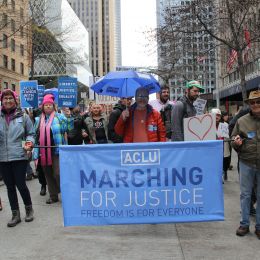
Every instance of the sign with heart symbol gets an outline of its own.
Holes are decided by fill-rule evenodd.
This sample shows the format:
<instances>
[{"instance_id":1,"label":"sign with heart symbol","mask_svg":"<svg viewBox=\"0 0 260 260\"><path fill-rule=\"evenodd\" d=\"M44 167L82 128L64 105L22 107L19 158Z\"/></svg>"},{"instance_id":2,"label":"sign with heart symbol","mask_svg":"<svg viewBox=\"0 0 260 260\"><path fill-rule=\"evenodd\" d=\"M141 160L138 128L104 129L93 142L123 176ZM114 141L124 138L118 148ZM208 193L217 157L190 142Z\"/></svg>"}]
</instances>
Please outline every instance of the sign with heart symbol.
<instances>
[{"instance_id":1,"label":"sign with heart symbol","mask_svg":"<svg viewBox=\"0 0 260 260\"><path fill-rule=\"evenodd\" d=\"M205 114L203 115L199 115L197 116L184 119L184 140L187 141L193 141L212 140L216 140L216 119L214 114Z\"/></svg>"}]
</instances>

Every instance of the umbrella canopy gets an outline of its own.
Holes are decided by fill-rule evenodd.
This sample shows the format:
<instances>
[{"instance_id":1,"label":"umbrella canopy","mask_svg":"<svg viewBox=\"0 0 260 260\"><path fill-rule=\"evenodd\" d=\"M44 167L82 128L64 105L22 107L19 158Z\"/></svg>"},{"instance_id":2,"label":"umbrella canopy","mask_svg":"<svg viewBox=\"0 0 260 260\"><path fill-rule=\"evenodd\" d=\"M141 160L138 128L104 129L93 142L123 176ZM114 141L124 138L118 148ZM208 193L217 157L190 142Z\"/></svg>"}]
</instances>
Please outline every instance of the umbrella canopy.
<instances>
[{"instance_id":1,"label":"umbrella canopy","mask_svg":"<svg viewBox=\"0 0 260 260\"><path fill-rule=\"evenodd\" d=\"M160 91L160 86L157 80L150 74L137 72L132 70L124 71L110 72L100 79L94 84L90 87L94 92L100 95L114 96L119 97L130 97L135 96L135 92L137 88L142 87L148 88L150 94L155 93Z\"/></svg>"}]
</instances>

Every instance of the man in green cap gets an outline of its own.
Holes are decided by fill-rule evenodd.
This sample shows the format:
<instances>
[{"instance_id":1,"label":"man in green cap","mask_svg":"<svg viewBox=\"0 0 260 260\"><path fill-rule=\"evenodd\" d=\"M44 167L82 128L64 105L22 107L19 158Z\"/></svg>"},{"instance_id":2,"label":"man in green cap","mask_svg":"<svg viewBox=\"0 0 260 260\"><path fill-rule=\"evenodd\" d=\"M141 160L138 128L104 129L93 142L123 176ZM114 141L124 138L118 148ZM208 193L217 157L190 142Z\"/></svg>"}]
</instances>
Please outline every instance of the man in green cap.
<instances>
[{"instance_id":1,"label":"man in green cap","mask_svg":"<svg viewBox=\"0 0 260 260\"><path fill-rule=\"evenodd\" d=\"M191 117L196 115L196 110L194 106L193 107L193 103L198 97L200 92L203 93L204 89L198 81L194 80L191 81L186 84L186 90L185 95L178 100L174 106L172 112L172 136L171 140L174 141L184 141L184 137L183 120L185 118Z\"/></svg>"}]
</instances>

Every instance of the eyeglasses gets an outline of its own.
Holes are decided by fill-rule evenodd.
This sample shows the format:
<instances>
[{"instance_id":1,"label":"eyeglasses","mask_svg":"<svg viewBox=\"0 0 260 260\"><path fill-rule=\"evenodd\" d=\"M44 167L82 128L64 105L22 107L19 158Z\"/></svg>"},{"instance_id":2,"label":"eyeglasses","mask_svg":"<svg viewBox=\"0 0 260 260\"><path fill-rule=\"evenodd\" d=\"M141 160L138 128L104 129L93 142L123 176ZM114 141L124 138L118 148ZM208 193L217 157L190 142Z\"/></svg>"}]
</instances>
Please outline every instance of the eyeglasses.
<instances>
[{"instance_id":1,"label":"eyeglasses","mask_svg":"<svg viewBox=\"0 0 260 260\"><path fill-rule=\"evenodd\" d=\"M250 106L251 105L256 105L254 104L260 105L260 100L255 100L257 101L249 101Z\"/></svg>"},{"instance_id":2,"label":"eyeglasses","mask_svg":"<svg viewBox=\"0 0 260 260\"><path fill-rule=\"evenodd\" d=\"M148 99L149 97L150 96L138 95L140 96L136 96L136 99Z\"/></svg>"},{"instance_id":3,"label":"eyeglasses","mask_svg":"<svg viewBox=\"0 0 260 260\"><path fill-rule=\"evenodd\" d=\"M2 99L6 101L10 100L14 100L14 98L13 97L7 98L9 97L5 97Z\"/></svg>"}]
</instances>

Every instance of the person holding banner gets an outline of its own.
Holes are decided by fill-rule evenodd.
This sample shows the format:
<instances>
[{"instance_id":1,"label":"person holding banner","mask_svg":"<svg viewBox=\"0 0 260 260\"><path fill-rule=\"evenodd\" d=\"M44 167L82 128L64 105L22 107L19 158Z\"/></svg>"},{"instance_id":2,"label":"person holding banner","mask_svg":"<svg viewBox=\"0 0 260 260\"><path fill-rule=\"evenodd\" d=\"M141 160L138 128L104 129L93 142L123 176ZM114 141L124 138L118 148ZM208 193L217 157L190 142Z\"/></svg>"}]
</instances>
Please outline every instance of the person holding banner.
<instances>
[{"instance_id":1,"label":"person holding banner","mask_svg":"<svg viewBox=\"0 0 260 260\"><path fill-rule=\"evenodd\" d=\"M250 112L238 119L233 130L232 135L232 147L237 151L239 158L240 190L241 218L240 225L235 234L239 236L244 236L249 233L250 219L250 211L251 195L255 180L256 178L257 185L257 189L256 194L257 198L256 217L255 233L258 239L260 239L260 89L255 91L251 91L247 100L250 108Z\"/></svg>"},{"instance_id":2,"label":"person holding banner","mask_svg":"<svg viewBox=\"0 0 260 260\"><path fill-rule=\"evenodd\" d=\"M172 128L172 135L171 140L174 141L184 141L184 136L183 119L185 118L192 117L196 115L196 110L193 104L194 101L199 97L199 93L203 93L204 89L198 81L193 80L189 82L188 82L186 86L187 90L185 96L184 96L178 100L174 106L173 106L171 118Z\"/></svg>"},{"instance_id":3,"label":"person holding banner","mask_svg":"<svg viewBox=\"0 0 260 260\"><path fill-rule=\"evenodd\" d=\"M50 196L45 203L50 204L55 203L59 201L58 195L60 192L60 181L59 158L59 145L67 144L65 139L65 135L68 130L72 129L72 120L67 119L64 115L60 114L55 111L54 96L50 94L44 96L42 104L42 112L40 117L35 118L36 141L40 147L40 156L38 153L35 157L40 157L38 163L40 163L46 179L49 193Z\"/></svg>"},{"instance_id":4,"label":"person holding banner","mask_svg":"<svg viewBox=\"0 0 260 260\"><path fill-rule=\"evenodd\" d=\"M93 104L91 108L91 111L90 116L85 119L85 123L86 123L89 134L89 136L91 143L98 144L103 144L108 143L108 122L107 118L103 112L102 114L102 108L100 104Z\"/></svg>"},{"instance_id":5,"label":"person holding banner","mask_svg":"<svg viewBox=\"0 0 260 260\"><path fill-rule=\"evenodd\" d=\"M24 203L26 212L25 221L30 222L34 220L32 202L29 190L26 184L26 170L28 162L28 152L31 152L34 144L34 130L30 117L18 108L17 96L15 92L9 89L5 89L1 95L1 101L2 105L0 119L0 171L2 174L4 182L7 188L8 197L12 212L12 219L8 222L7 227L13 227L22 221L21 220L17 194L16 188L18 189Z\"/></svg>"},{"instance_id":6,"label":"person holding banner","mask_svg":"<svg viewBox=\"0 0 260 260\"><path fill-rule=\"evenodd\" d=\"M166 142L166 133L165 129L160 113L154 109L148 104L149 98L149 89L141 87L136 90L135 98L136 102L128 109L124 110L118 120L115 126L115 132L119 135L123 136L124 143L147 142Z\"/></svg>"}]
</instances>

